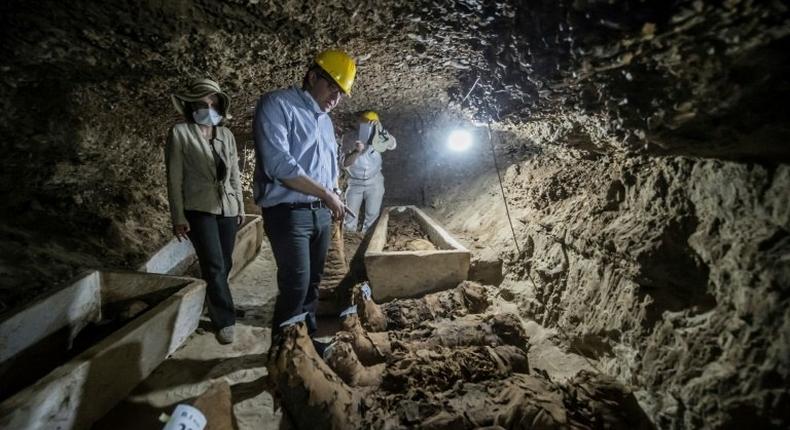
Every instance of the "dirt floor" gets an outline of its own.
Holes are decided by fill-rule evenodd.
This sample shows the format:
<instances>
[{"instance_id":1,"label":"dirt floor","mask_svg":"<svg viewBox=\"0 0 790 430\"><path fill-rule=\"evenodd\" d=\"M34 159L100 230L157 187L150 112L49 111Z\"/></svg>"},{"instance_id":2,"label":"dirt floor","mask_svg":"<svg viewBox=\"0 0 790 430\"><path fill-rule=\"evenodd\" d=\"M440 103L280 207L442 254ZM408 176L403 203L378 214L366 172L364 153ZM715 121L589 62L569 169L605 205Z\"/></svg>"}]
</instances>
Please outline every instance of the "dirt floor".
<instances>
[{"instance_id":1,"label":"dirt floor","mask_svg":"<svg viewBox=\"0 0 790 430\"><path fill-rule=\"evenodd\" d=\"M211 331L205 316L198 329L173 356L164 362L122 402L95 425L94 429L159 429L163 426L157 419L162 412L169 413L179 403L191 402L216 381L223 380L230 384L234 419L238 429L286 429L293 428L283 410L273 397L274 385L270 380L266 369L270 338L269 324L276 295L276 267L268 244L265 240L257 257L230 282L238 312L236 342L227 346L220 345ZM522 320L523 325L530 340L529 363L531 370L539 369L546 372L554 381L565 381L583 369L594 370L594 364L581 356L563 351L552 340L557 335L554 331L545 329L533 321ZM517 304L509 302L493 292L492 310L497 313L516 312ZM359 237L346 237L346 258L351 260L359 244ZM323 336L331 336L338 326L337 320L320 320Z\"/></svg>"},{"instance_id":2,"label":"dirt floor","mask_svg":"<svg viewBox=\"0 0 790 430\"><path fill-rule=\"evenodd\" d=\"M161 429L163 425L156 420L162 412L170 412L179 403L190 402L205 391L213 381L224 379L230 384L235 421L239 429L282 429L289 428L280 408L274 404L266 369L266 356L270 343L270 324L276 292L276 270L269 244L265 241L257 257L230 282L237 310L236 341L230 345L220 345L210 329L208 318L204 317L197 331L191 335L180 349L164 362L122 402L95 425L94 429Z\"/></svg>"},{"instance_id":3,"label":"dirt floor","mask_svg":"<svg viewBox=\"0 0 790 430\"><path fill-rule=\"evenodd\" d=\"M228 346L220 345L210 329L209 321L205 315L198 329L173 356L164 362L122 402L95 425L93 429L160 429L163 425L157 420L161 413L169 413L179 403L190 403L215 381L224 380L230 383L235 423L238 429L292 429L282 410L274 401L266 367L266 357L271 341L269 327L276 295L276 267L268 242L264 240L261 250L255 259L230 282L237 311L236 342ZM360 235L345 235L346 260L353 256L361 240ZM338 328L334 321L323 321L321 334L329 335Z\"/></svg>"}]
</instances>

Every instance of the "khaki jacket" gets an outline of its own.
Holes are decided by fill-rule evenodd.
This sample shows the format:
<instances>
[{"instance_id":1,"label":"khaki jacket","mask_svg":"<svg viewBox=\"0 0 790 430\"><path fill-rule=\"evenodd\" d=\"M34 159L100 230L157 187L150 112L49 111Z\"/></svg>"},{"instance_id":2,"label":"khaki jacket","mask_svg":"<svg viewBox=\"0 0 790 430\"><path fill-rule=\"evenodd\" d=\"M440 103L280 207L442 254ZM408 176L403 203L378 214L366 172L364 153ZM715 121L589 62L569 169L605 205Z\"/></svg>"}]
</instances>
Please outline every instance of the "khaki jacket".
<instances>
[{"instance_id":1,"label":"khaki jacket","mask_svg":"<svg viewBox=\"0 0 790 430\"><path fill-rule=\"evenodd\" d=\"M169 204L173 225L188 224L184 214L184 210L192 210L227 216L235 216L244 215L243 203L237 150L234 136L229 129L218 125L214 148L229 170L223 183L219 183L217 179L216 167L209 141L203 137L197 124L180 123L174 126L169 133L165 150Z\"/></svg>"}]
</instances>

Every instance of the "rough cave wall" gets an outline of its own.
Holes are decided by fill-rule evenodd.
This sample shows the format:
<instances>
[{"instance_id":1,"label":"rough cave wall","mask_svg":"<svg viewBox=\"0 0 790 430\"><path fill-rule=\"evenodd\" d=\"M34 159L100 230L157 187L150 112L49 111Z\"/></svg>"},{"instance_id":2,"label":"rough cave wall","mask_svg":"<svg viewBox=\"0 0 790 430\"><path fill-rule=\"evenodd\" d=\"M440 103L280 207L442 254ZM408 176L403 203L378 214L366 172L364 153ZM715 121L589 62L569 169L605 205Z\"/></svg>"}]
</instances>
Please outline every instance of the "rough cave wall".
<instances>
[{"instance_id":1,"label":"rough cave wall","mask_svg":"<svg viewBox=\"0 0 790 430\"><path fill-rule=\"evenodd\" d=\"M788 306L790 299L790 182L787 151L788 117L776 100L788 95L788 9L775 3L740 2L717 4L701 2L631 2L598 20L584 20L616 4L603 2L533 3L513 6L511 18L500 21L505 38L490 59L493 78L470 101L472 116L504 119L495 126L502 138L497 151L506 170L505 183L521 253L515 251L494 173L445 188L445 196L437 195L435 214L463 238L495 248L506 261L507 278L504 284L525 316L559 329L569 349L600 360L600 366L638 389L641 403L661 428L784 427L788 421L790 369ZM630 34L616 43L605 42L612 33ZM442 202L457 202L453 209Z\"/></svg>"},{"instance_id":2,"label":"rough cave wall","mask_svg":"<svg viewBox=\"0 0 790 430\"><path fill-rule=\"evenodd\" d=\"M776 103L788 94L787 9L761 10L752 2L733 2L717 6L695 2L679 3L662 18L643 13L656 3L601 24L584 36L592 40L609 31L637 34L620 44L561 46L574 38L522 37L514 29L511 44L500 44L493 69L498 78L470 101L477 115L496 105L490 116L523 118L499 124L502 141L497 150L507 171L505 182L521 252L515 253L494 173L473 175L454 187L452 178L462 178L466 168L444 173L448 178L432 200L436 215L475 247L493 247L505 258L508 275L505 285L525 316L560 330L570 350L598 359L602 368L638 388L641 403L661 428L784 427L789 419L786 406L790 400L790 324L787 311L790 298L790 223L786 109ZM574 34L560 18L558 36ZM585 9L575 5L565 10L567 18ZM547 20L525 30L547 29ZM530 14L516 10L512 22ZM652 31L665 28L657 43ZM557 79L533 79L557 73ZM546 5L541 12L557 12ZM588 3L591 9L607 5ZM577 60L581 68L567 67Z\"/></svg>"},{"instance_id":3,"label":"rough cave wall","mask_svg":"<svg viewBox=\"0 0 790 430\"><path fill-rule=\"evenodd\" d=\"M790 197L790 165L783 163L767 164L678 156L607 154L563 146L578 135L565 135L562 127L550 122L495 129L494 142L520 250L518 254L512 239L486 135L483 129L477 129L475 145L465 154L447 151L444 138L455 122L447 122L427 130L422 156L402 163L401 170L410 170L427 161L425 204L475 251L492 247L506 262L507 279L503 285L524 316L549 327L558 327L569 350L598 360L600 368L636 388L642 405L661 428L738 427L753 423L768 427L787 422L788 383L790 376L790 310ZM390 175L389 193L409 177Z\"/></svg>"},{"instance_id":4,"label":"rough cave wall","mask_svg":"<svg viewBox=\"0 0 790 430\"><path fill-rule=\"evenodd\" d=\"M455 82L453 66L433 60L444 50L449 53L447 43L415 51L408 36L420 24L412 18L424 5L418 2L389 2L385 5L333 1L279 1L275 2L182 0L119 1L111 5L87 0L30 2L13 0L0 4L0 57L0 131L4 135L0 190L4 197L0 202L0 313L64 282L83 269L101 267L134 268L170 238L164 182L163 147L167 129L179 120L169 100L170 94L197 77L209 76L219 81L232 100L230 126L249 165L253 162L249 142L252 109L259 95L269 90L300 83L308 61L321 49L340 46L357 56L360 74L354 88L355 95L342 103L335 116L339 123L347 122L351 114L364 108L392 112L432 109L448 103L447 88Z\"/></svg>"},{"instance_id":5,"label":"rough cave wall","mask_svg":"<svg viewBox=\"0 0 790 430\"><path fill-rule=\"evenodd\" d=\"M570 349L601 361L604 370L639 388L643 405L662 428L735 426L787 422L789 346L788 335L790 224L790 166L772 168L715 160L698 160L681 157L651 158L590 157L574 151L549 152L537 158L510 166L504 180L522 254L516 253L502 209L495 211L481 227L469 223L475 214L502 204L498 194L484 202L466 199L463 191L448 194L463 210L440 214L450 227L464 236L479 236L483 242L498 243L509 274L505 287L512 290L523 315L547 326L559 326ZM475 185L496 194L499 186L490 177Z\"/></svg>"},{"instance_id":6,"label":"rough cave wall","mask_svg":"<svg viewBox=\"0 0 790 430\"><path fill-rule=\"evenodd\" d=\"M168 238L161 138L176 118L167 96L193 77L208 75L220 81L234 100L232 128L242 144L249 141L250 112L259 93L300 81L305 60L322 47L341 45L358 56L361 69L354 96L343 102L335 117L348 125L354 111L375 108L408 128L421 114L437 122L433 137L421 139L404 130L403 150L427 139L430 154L398 150L385 165L392 198L410 198L395 180L406 163L423 163L422 184L410 177L403 189L423 188L423 199L452 227L484 247L498 249L507 262L507 283L526 315L562 329L575 349L600 359L604 368L643 389L642 402L663 428L787 422L788 349L788 159L790 19L782 1L623 0L422 1L381 2L196 0L117 2L110 6L86 0L28 2L16 0L1 4L0 127L4 155L0 172L0 311L57 285L84 267L133 267ZM515 254L486 147L477 148L478 161L444 153L442 134L449 125L438 118L448 107L452 117L493 123L522 253ZM459 103L478 77L481 83L469 99Z\"/></svg>"},{"instance_id":7,"label":"rough cave wall","mask_svg":"<svg viewBox=\"0 0 790 430\"><path fill-rule=\"evenodd\" d=\"M472 178L492 172L493 166L489 147L484 145L476 145L463 152L451 151L447 146L447 138L450 131L461 126L477 139L483 139L487 133L485 127L473 126L463 119L448 117L444 113L427 112L416 115L403 115L385 119L385 124L398 140L398 146L395 151L385 152L383 156L383 168L386 189L383 206L408 204L422 206L430 205L437 206L447 205L454 206L454 202L442 200L446 190L467 182Z\"/></svg>"},{"instance_id":8,"label":"rough cave wall","mask_svg":"<svg viewBox=\"0 0 790 430\"><path fill-rule=\"evenodd\" d=\"M391 115L386 112L381 113L382 123L386 128L397 140L396 150L383 153L382 169L385 179L385 192L383 206L396 205L422 205L424 200L424 184L428 181L429 173L425 168L426 162L424 149L426 128L422 115L416 113L400 114Z\"/></svg>"}]
</instances>

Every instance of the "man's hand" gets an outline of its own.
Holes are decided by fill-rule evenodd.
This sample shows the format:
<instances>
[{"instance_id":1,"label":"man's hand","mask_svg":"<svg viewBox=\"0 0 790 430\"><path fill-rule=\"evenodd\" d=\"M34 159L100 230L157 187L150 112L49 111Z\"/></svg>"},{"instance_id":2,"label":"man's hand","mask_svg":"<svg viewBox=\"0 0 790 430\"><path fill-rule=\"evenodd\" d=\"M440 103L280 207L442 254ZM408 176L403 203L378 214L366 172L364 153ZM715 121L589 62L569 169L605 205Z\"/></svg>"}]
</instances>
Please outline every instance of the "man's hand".
<instances>
[{"instance_id":1,"label":"man's hand","mask_svg":"<svg viewBox=\"0 0 790 430\"><path fill-rule=\"evenodd\" d=\"M365 149L365 145L364 143L360 141L356 141L355 150L355 152L360 153L362 153Z\"/></svg>"},{"instance_id":2,"label":"man's hand","mask_svg":"<svg viewBox=\"0 0 790 430\"><path fill-rule=\"evenodd\" d=\"M339 196L332 191L328 190L324 193L325 195L322 199L332 214L332 218L335 220L342 220L345 212L344 205Z\"/></svg>"},{"instance_id":3,"label":"man's hand","mask_svg":"<svg viewBox=\"0 0 790 430\"><path fill-rule=\"evenodd\" d=\"M299 175L295 178L289 179L280 179L288 187L306 194L312 195L317 197L324 202L332 214L333 219L338 220L342 220L344 215L343 202L337 194L331 190L319 184L308 176Z\"/></svg>"},{"instance_id":4,"label":"man's hand","mask_svg":"<svg viewBox=\"0 0 790 430\"><path fill-rule=\"evenodd\" d=\"M188 224L178 224L173 227L173 233L180 243L181 242L183 238L185 240L189 239L187 234L190 230L190 228Z\"/></svg>"}]
</instances>

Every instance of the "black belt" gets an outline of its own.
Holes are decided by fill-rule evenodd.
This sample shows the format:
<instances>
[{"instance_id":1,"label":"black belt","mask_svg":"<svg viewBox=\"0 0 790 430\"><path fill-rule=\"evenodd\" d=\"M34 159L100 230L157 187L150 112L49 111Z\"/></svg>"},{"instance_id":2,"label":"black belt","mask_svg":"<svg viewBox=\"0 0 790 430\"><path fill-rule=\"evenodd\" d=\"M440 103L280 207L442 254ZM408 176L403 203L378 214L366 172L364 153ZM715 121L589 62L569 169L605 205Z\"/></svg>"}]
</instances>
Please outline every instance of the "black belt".
<instances>
[{"instance_id":1,"label":"black belt","mask_svg":"<svg viewBox=\"0 0 790 430\"><path fill-rule=\"evenodd\" d=\"M281 203L272 207L275 208L300 209L318 209L327 207L325 203L321 200L316 200L316 201L300 203Z\"/></svg>"}]
</instances>

